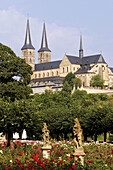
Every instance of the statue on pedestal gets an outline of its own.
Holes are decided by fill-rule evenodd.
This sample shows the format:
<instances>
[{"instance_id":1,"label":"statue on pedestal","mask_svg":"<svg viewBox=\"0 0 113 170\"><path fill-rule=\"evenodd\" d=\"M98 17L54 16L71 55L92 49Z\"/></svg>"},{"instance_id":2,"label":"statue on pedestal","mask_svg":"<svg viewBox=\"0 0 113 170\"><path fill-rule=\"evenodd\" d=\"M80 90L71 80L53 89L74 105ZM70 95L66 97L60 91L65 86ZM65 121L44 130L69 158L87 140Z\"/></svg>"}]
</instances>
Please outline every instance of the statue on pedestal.
<instances>
[{"instance_id":1,"label":"statue on pedestal","mask_svg":"<svg viewBox=\"0 0 113 170\"><path fill-rule=\"evenodd\" d=\"M73 128L74 138L74 142L76 143L77 147L78 149L78 147L82 147L82 130L79 122L77 118L73 120L75 121L74 122L75 124Z\"/></svg>"},{"instance_id":2,"label":"statue on pedestal","mask_svg":"<svg viewBox=\"0 0 113 170\"><path fill-rule=\"evenodd\" d=\"M46 123L43 123L44 126L42 130L43 134L43 148L42 146L43 154L43 158L48 158L46 159L50 158L50 152L49 152L51 148L51 145L49 143L49 129L48 131Z\"/></svg>"},{"instance_id":3,"label":"statue on pedestal","mask_svg":"<svg viewBox=\"0 0 113 170\"><path fill-rule=\"evenodd\" d=\"M49 129L48 131L46 123L43 123L44 126L42 130L43 134L43 146L45 146L49 144Z\"/></svg>"},{"instance_id":4,"label":"statue on pedestal","mask_svg":"<svg viewBox=\"0 0 113 170\"><path fill-rule=\"evenodd\" d=\"M84 155L85 157L84 149L82 145L82 130L79 122L77 118L73 120L75 121L74 122L75 124L73 128L74 137L74 141L76 145L76 147L74 149L74 154L73 152L74 160L75 161L77 161L77 155L81 156L79 157L81 161L81 164L84 165Z\"/></svg>"}]
</instances>

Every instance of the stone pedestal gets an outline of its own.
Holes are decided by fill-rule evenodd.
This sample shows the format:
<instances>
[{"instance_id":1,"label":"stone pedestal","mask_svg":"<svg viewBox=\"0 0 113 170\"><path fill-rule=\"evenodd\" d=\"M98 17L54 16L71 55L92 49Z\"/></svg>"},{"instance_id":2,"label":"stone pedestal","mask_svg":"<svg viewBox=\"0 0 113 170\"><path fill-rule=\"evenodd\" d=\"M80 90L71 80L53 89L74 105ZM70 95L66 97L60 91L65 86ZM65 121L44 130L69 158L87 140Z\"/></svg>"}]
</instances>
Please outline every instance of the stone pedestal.
<instances>
[{"instance_id":1,"label":"stone pedestal","mask_svg":"<svg viewBox=\"0 0 113 170\"><path fill-rule=\"evenodd\" d=\"M42 149L43 154L43 158L47 158L46 159L50 158L50 155L51 145L45 145L47 146L43 146Z\"/></svg>"},{"instance_id":2,"label":"stone pedestal","mask_svg":"<svg viewBox=\"0 0 113 170\"><path fill-rule=\"evenodd\" d=\"M78 147L77 149L76 147L73 153L74 158L74 162L76 162L79 156L81 164L84 166L84 159L85 155L83 147Z\"/></svg>"}]
</instances>

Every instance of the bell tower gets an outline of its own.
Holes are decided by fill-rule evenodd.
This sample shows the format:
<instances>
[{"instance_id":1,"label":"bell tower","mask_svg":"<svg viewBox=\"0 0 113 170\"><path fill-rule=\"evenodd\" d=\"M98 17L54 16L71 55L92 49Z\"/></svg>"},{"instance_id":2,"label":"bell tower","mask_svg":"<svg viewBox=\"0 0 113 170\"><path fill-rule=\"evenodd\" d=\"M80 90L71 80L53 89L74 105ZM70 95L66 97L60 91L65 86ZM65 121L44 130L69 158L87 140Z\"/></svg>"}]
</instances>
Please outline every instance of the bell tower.
<instances>
[{"instance_id":1,"label":"bell tower","mask_svg":"<svg viewBox=\"0 0 113 170\"><path fill-rule=\"evenodd\" d=\"M29 18L27 18L27 23L26 34L24 46L21 48L22 54L22 59L25 59L27 64L31 65L32 69L33 70L34 70L35 64L35 49L32 44L31 41L30 31L29 22Z\"/></svg>"},{"instance_id":2,"label":"bell tower","mask_svg":"<svg viewBox=\"0 0 113 170\"><path fill-rule=\"evenodd\" d=\"M38 52L38 63L43 63L52 61L51 60L51 51L48 47L47 39L46 34L45 23L44 21L43 27L43 31L42 38L41 47Z\"/></svg>"}]
</instances>

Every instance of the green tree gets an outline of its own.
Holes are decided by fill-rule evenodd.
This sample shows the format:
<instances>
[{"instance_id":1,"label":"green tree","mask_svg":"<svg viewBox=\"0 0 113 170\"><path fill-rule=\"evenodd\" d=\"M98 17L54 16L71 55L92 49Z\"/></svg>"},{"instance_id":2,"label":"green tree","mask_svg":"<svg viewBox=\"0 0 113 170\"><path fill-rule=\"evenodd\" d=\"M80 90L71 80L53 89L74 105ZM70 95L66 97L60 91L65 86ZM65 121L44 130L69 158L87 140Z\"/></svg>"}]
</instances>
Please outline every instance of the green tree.
<instances>
[{"instance_id":1,"label":"green tree","mask_svg":"<svg viewBox=\"0 0 113 170\"><path fill-rule=\"evenodd\" d=\"M72 80L73 84L74 84L76 90L78 87L80 88L82 84L81 79L80 79L76 77L73 79Z\"/></svg>"},{"instance_id":2,"label":"green tree","mask_svg":"<svg viewBox=\"0 0 113 170\"><path fill-rule=\"evenodd\" d=\"M97 75L96 75L92 77L90 82L90 86L95 87L99 87L103 88L104 86L104 81L98 73Z\"/></svg>"},{"instance_id":3,"label":"green tree","mask_svg":"<svg viewBox=\"0 0 113 170\"><path fill-rule=\"evenodd\" d=\"M32 70L30 65L26 64L25 60L24 60L19 57L17 57L15 53L8 47L4 45L0 44L0 97L10 98L11 101L13 101L16 99L14 98L20 99L24 98L28 98L29 94L33 92L29 86L26 86L30 83L30 79L32 72Z\"/></svg>"},{"instance_id":4,"label":"green tree","mask_svg":"<svg viewBox=\"0 0 113 170\"><path fill-rule=\"evenodd\" d=\"M30 121L32 120L28 118L31 116L31 110L33 110L29 108L32 108L31 103L29 107L29 105L26 101L27 97L28 99L31 92L32 94L32 90L28 85L30 82L30 78L32 73L32 69L30 65L26 64L25 60L22 59L16 56L16 54L8 47L4 45L0 44L0 89L1 105L5 106L1 109L0 114L0 131L2 130L8 134L8 146L12 137L13 132L17 131L22 130L23 126L25 126L29 125L28 120ZM26 110L27 108L27 112Z\"/></svg>"},{"instance_id":5,"label":"green tree","mask_svg":"<svg viewBox=\"0 0 113 170\"><path fill-rule=\"evenodd\" d=\"M69 73L65 76L65 77L63 81L63 84L67 81L69 85L71 85L73 88L73 84L72 79L76 78L75 77L75 75L71 72Z\"/></svg>"},{"instance_id":6,"label":"green tree","mask_svg":"<svg viewBox=\"0 0 113 170\"><path fill-rule=\"evenodd\" d=\"M0 131L6 133L8 137L8 146L10 146L10 142L12 138L14 132L19 132L21 134L23 130L23 129L27 129L27 127L32 126L33 122L33 118L32 120L33 115L36 110L35 111L35 107L32 102L32 101L28 99L24 100L16 100L13 102L3 101L3 99L1 99L0 102Z\"/></svg>"}]
</instances>

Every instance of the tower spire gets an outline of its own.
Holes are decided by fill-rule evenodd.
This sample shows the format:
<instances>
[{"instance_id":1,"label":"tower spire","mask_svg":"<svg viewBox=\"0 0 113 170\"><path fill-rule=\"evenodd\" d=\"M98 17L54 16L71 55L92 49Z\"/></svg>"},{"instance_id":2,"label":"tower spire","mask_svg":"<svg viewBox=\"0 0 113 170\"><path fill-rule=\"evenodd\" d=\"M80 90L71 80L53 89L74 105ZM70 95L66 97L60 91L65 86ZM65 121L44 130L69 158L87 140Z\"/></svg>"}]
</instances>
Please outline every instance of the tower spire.
<instances>
[{"instance_id":1,"label":"tower spire","mask_svg":"<svg viewBox=\"0 0 113 170\"><path fill-rule=\"evenodd\" d=\"M51 53L51 51L48 47L47 39L46 32L45 24L45 20L44 18L43 31L41 45L41 47L38 52L46 51L50 51Z\"/></svg>"},{"instance_id":2,"label":"tower spire","mask_svg":"<svg viewBox=\"0 0 113 170\"><path fill-rule=\"evenodd\" d=\"M26 34L24 46L20 49L22 50L27 49L36 49L32 46L30 33L29 20L29 16L27 16L27 25Z\"/></svg>"},{"instance_id":3,"label":"tower spire","mask_svg":"<svg viewBox=\"0 0 113 170\"><path fill-rule=\"evenodd\" d=\"M79 57L82 61L83 56L83 52L82 41L82 33L80 36L80 46L79 53Z\"/></svg>"}]
</instances>

